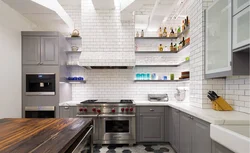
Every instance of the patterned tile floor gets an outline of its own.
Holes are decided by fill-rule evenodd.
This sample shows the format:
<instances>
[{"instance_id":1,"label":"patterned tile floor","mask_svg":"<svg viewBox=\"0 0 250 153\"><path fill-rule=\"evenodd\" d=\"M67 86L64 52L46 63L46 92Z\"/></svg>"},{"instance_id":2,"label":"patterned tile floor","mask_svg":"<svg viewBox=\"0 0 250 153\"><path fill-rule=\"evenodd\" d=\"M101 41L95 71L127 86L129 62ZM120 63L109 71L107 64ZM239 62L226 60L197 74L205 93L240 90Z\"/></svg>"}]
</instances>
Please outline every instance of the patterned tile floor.
<instances>
[{"instance_id":1,"label":"patterned tile floor","mask_svg":"<svg viewBox=\"0 0 250 153\"><path fill-rule=\"evenodd\" d=\"M174 151L169 144L166 144L146 145L138 144L140 145L135 145L132 147L127 146L129 145L105 145L99 146L101 145L95 145L94 148L94 153L175 153Z\"/></svg>"}]
</instances>

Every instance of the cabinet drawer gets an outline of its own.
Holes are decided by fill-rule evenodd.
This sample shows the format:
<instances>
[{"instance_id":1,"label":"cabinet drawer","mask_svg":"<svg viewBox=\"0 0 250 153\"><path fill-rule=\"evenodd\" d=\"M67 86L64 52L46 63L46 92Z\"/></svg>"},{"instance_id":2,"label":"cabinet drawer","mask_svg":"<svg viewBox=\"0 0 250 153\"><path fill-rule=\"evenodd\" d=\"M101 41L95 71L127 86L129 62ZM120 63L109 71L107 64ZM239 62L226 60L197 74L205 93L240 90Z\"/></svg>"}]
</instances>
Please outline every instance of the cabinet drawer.
<instances>
[{"instance_id":1,"label":"cabinet drawer","mask_svg":"<svg viewBox=\"0 0 250 153\"><path fill-rule=\"evenodd\" d=\"M148 106L146 107L140 107L139 110L141 114L143 112L148 113L164 113L164 107L163 106L161 107L152 107Z\"/></svg>"}]
</instances>

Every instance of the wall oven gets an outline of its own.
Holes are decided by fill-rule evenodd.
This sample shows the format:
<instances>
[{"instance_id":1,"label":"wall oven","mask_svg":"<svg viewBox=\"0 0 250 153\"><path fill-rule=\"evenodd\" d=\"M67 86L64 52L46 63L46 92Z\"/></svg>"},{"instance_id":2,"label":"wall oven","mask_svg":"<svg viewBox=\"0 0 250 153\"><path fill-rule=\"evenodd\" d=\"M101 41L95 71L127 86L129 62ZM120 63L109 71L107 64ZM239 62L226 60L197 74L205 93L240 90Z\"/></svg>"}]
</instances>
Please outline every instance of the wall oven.
<instances>
[{"instance_id":1,"label":"wall oven","mask_svg":"<svg viewBox=\"0 0 250 153\"><path fill-rule=\"evenodd\" d=\"M37 74L26 74L26 95L31 95L29 96L36 95L55 95L56 82L56 78L55 73L41 73Z\"/></svg>"},{"instance_id":2,"label":"wall oven","mask_svg":"<svg viewBox=\"0 0 250 153\"><path fill-rule=\"evenodd\" d=\"M25 109L25 118L55 118L55 106L26 106Z\"/></svg>"},{"instance_id":3,"label":"wall oven","mask_svg":"<svg viewBox=\"0 0 250 153\"><path fill-rule=\"evenodd\" d=\"M134 144L136 139L135 128L135 114L113 114L115 115L109 114L102 114L98 117L100 117L100 124L99 128L100 136L100 140L102 144L128 144L132 145Z\"/></svg>"}]
</instances>

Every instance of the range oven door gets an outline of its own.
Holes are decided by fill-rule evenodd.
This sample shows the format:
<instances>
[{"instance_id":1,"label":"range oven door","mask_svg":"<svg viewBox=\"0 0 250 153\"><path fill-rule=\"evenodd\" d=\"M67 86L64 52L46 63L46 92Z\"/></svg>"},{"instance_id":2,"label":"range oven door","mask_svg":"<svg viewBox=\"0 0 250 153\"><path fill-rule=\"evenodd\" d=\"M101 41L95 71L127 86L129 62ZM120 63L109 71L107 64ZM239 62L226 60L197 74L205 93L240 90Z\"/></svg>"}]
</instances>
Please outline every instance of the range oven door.
<instances>
[{"instance_id":1,"label":"range oven door","mask_svg":"<svg viewBox=\"0 0 250 153\"><path fill-rule=\"evenodd\" d=\"M106 115L104 114L99 116L101 121L100 122L100 129L99 127L100 135L100 140L101 140L103 144L124 144L122 143L129 144L134 144L136 139L135 126L135 116L134 114L120 115Z\"/></svg>"},{"instance_id":2,"label":"range oven door","mask_svg":"<svg viewBox=\"0 0 250 153\"><path fill-rule=\"evenodd\" d=\"M55 73L45 73L41 74L26 74L26 95L31 95L29 96L36 95L55 95L56 82L56 78Z\"/></svg>"}]
</instances>

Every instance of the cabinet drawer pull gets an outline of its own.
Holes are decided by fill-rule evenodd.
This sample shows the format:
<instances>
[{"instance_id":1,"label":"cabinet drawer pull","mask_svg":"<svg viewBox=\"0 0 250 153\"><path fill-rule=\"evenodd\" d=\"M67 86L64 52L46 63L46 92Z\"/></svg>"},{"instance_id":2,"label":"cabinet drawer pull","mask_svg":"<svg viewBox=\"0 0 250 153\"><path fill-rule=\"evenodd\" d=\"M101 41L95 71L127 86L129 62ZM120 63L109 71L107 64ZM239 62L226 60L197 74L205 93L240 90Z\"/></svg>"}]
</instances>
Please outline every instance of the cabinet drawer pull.
<instances>
[{"instance_id":1,"label":"cabinet drawer pull","mask_svg":"<svg viewBox=\"0 0 250 153\"><path fill-rule=\"evenodd\" d=\"M69 107L64 107L64 109L69 109Z\"/></svg>"},{"instance_id":2,"label":"cabinet drawer pull","mask_svg":"<svg viewBox=\"0 0 250 153\"><path fill-rule=\"evenodd\" d=\"M155 111L152 109L150 109L150 111Z\"/></svg>"}]
</instances>

